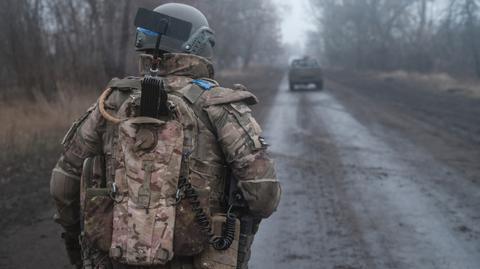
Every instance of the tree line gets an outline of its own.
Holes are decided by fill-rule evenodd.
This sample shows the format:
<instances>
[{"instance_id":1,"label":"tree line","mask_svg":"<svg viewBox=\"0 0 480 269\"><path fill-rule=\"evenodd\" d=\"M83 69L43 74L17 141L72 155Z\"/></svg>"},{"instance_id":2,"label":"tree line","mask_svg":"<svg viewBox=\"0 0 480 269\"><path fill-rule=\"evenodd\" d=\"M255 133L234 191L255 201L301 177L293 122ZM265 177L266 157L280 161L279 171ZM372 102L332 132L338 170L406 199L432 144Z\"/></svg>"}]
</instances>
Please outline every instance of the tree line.
<instances>
[{"instance_id":1,"label":"tree line","mask_svg":"<svg viewBox=\"0 0 480 269\"><path fill-rule=\"evenodd\" d=\"M0 80L4 99L14 93L32 98L38 93L51 98L59 90L91 87L95 89L112 77L121 77L127 74L136 74L136 60L134 46L135 31L133 20L138 7L152 8L170 1L146 0L1 0L0 5ZM217 33L214 63L220 68L247 67L253 63L269 63L280 50L278 28L279 19L271 0L206 0L202 1L188 0L176 1L190 4L200 9L207 17L212 27Z\"/></svg>"},{"instance_id":2,"label":"tree line","mask_svg":"<svg viewBox=\"0 0 480 269\"><path fill-rule=\"evenodd\" d=\"M480 76L480 0L310 0L317 30L310 33L309 38L309 47L312 53L319 55L328 63L335 66L362 69L385 70L402 69L423 72L442 71L456 74Z\"/></svg>"}]
</instances>

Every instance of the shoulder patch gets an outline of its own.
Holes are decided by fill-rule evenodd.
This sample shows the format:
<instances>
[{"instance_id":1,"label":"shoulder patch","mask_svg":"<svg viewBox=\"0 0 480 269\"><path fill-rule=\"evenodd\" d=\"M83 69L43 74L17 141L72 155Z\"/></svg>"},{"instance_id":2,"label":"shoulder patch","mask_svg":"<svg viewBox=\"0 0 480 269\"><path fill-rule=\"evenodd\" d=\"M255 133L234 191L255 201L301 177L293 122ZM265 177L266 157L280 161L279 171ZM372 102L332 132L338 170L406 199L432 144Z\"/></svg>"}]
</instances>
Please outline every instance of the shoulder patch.
<instances>
[{"instance_id":1,"label":"shoulder patch","mask_svg":"<svg viewBox=\"0 0 480 269\"><path fill-rule=\"evenodd\" d=\"M202 79L197 79L190 82L193 84L194 84L207 91L213 88L219 86L211 81L209 81Z\"/></svg>"},{"instance_id":2,"label":"shoulder patch","mask_svg":"<svg viewBox=\"0 0 480 269\"><path fill-rule=\"evenodd\" d=\"M178 92L192 104L196 103L196 102L205 91L201 87L196 84L194 84L192 83L181 89Z\"/></svg>"}]
</instances>

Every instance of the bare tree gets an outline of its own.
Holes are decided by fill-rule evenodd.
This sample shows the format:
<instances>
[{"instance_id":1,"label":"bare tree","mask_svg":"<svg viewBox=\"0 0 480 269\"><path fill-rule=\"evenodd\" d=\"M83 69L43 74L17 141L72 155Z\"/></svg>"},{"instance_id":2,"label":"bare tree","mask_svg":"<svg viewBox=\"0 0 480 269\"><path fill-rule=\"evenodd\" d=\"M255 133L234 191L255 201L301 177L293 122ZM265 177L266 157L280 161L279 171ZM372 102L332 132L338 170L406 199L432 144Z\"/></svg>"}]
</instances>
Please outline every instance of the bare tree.
<instances>
[{"instance_id":1,"label":"bare tree","mask_svg":"<svg viewBox=\"0 0 480 269\"><path fill-rule=\"evenodd\" d=\"M447 71L468 73L468 69L473 70L476 75L480 77L480 46L479 0L449 0L442 11L435 8L436 12L432 12L432 8L446 2L435 0L311 0L315 18L319 29L310 35L310 42L312 46L318 43L316 51L320 51L331 64L347 67L374 69L405 69L426 72L440 69Z\"/></svg>"},{"instance_id":2,"label":"bare tree","mask_svg":"<svg viewBox=\"0 0 480 269\"><path fill-rule=\"evenodd\" d=\"M43 22L42 20L43 6L40 0L31 1L23 0L6 0L1 2L0 25L2 25L1 35L2 43L2 57L5 61L3 65L3 72L7 79L7 85L15 84L17 86L25 89L28 96L33 98L35 92L39 92L48 96L50 91L55 89L55 77L49 65L45 65L50 59L46 49L46 45L43 38L44 30L41 26Z\"/></svg>"},{"instance_id":3,"label":"bare tree","mask_svg":"<svg viewBox=\"0 0 480 269\"><path fill-rule=\"evenodd\" d=\"M463 11L465 30L464 38L466 43L470 50L477 77L480 77L480 52L479 43L480 43L478 39L480 38L479 31L480 27L479 26L477 14L478 14L478 3L474 0L465 0L463 4Z\"/></svg>"},{"instance_id":4,"label":"bare tree","mask_svg":"<svg viewBox=\"0 0 480 269\"><path fill-rule=\"evenodd\" d=\"M260 62L270 60L272 56L278 55L280 51L279 21L274 4L269 0L246 0L242 1L228 0L223 1L207 0L193 4L205 12L211 23L211 27L215 30L217 35L216 60L221 67L228 67L239 65L247 69L252 61Z\"/></svg>"}]
</instances>

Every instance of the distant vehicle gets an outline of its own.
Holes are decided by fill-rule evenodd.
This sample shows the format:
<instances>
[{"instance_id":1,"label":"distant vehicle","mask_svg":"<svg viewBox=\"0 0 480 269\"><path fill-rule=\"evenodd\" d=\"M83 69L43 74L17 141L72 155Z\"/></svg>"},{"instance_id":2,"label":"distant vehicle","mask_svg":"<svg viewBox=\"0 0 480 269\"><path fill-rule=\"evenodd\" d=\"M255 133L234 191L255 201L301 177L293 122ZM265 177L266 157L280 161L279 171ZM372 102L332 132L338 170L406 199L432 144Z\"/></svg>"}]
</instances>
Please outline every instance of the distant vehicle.
<instances>
[{"instance_id":1,"label":"distant vehicle","mask_svg":"<svg viewBox=\"0 0 480 269\"><path fill-rule=\"evenodd\" d=\"M314 84L317 90L323 90L323 77L322 70L320 66L316 60L306 57L305 58L293 60L290 66L289 71L289 82L290 90L295 90L295 85L305 85Z\"/></svg>"}]
</instances>

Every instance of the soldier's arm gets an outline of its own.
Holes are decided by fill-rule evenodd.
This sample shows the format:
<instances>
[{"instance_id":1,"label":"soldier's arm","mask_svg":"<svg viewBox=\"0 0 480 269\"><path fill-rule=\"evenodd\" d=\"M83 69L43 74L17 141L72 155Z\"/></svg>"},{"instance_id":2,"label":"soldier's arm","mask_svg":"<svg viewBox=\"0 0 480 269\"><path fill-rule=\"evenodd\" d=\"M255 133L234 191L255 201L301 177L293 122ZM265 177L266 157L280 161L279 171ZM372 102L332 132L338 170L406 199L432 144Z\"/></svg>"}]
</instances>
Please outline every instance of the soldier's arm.
<instances>
[{"instance_id":1,"label":"soldier's arm","mask_svg":"<svg viewBox=\"0 0 480 269\"><path fill-rule=\"evenodd\" d=\"M80 232L80 178L84 159L97 154L101 152L101 132L104 127L105 122L98 110L97 106L93 106L79 119L75 122L67 133L63 141L64 150L60 158L52 172L50 183L50 192L55 202L56 212L55 217L55 221L62 225L65 231L62 235L65 243L70 262L78 267L81 266L81 257L78 236Z\"/></svg>"},{"instance_id":2,"label":"soldier's arm","mask_svg":"<svg viewBox=\"0 0 480 269\"><path fill-rule=\"evenodd\" d=\"M232 170L233 175L238 179L238 185L249 207L251 214L256 217L263 218L269 217L277 208L281 194L280 185L277 179L273 161L267 153L267 147L261 137L261 129L256 120L252 117L250 108L247 105L249 98L246 92L241 92L244 98L226 97L225 101L234 100L230 103L214 102L218 104L207 106L206 110L216 130L217 138L224 152L226 159Z\"/></svg>"},{"instance_id":3,"label":"soldier's arm","mask_svg":"<svg viewBox=\"0 0 480 269\"><path fill-rule=\"evenodd\" d=\"M75 122L67 133L63 141L64 150L52 173L50 184L50 190L51 194L54 199L57 211L55 220L62 225L65 229L74 228L79 222L79 203L80 179L83 162L86 158L100 153L102 140L101 132L104 127L105 122L96 105L94 105L79 119Z\"/></svg>"}]
</instances>

